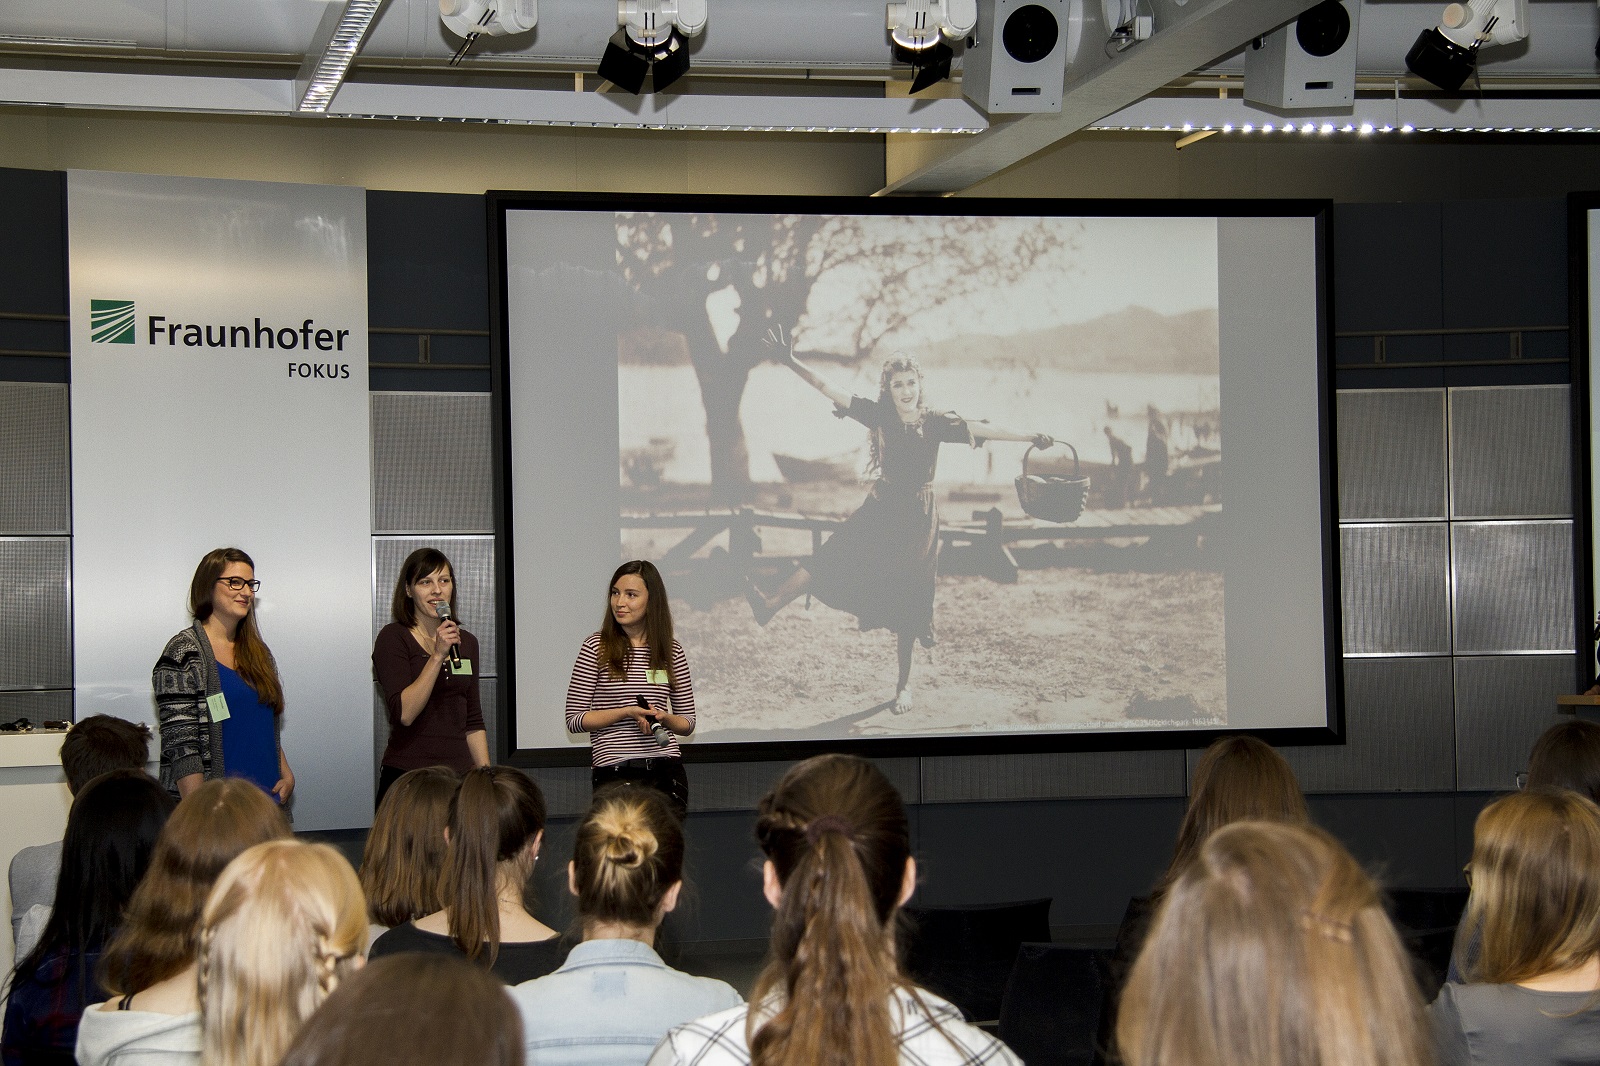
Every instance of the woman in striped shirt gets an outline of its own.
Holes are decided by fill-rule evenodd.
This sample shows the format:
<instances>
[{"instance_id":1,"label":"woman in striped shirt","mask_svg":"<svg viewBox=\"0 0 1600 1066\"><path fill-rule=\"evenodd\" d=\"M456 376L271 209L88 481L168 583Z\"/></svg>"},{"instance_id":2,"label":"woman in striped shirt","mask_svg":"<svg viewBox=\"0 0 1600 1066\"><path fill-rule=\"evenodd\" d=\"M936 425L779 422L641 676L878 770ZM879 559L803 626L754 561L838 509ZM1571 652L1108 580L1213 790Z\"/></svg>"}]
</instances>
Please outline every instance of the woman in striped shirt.
<instances>
[{"instance_id":1,"label":"woman in striped shirt","mask_svg":"<svg viewBox=\"0 0 1600 1066\"><path fill-rule=\"evenodd\" d=\"M608 607L599 631L586 638L574 666L566 701L566 724L570 733L590 732L594 790L624 779L644 783L666 794L680 818L687 812L688 786L676 737L692 734L696 720L691 678L683 649L674 639L668 596L657 568L645 559L620 565L611 578Z\"/></svg>"}]
</instances>

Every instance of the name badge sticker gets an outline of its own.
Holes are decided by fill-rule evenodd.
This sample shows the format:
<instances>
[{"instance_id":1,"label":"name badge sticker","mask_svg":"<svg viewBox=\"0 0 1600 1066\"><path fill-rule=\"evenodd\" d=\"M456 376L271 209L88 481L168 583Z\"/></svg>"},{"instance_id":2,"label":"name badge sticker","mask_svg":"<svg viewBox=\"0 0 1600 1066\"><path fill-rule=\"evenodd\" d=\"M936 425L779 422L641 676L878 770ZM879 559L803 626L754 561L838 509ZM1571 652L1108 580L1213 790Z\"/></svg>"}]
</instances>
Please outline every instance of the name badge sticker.
<instances>
[{"instance_id":1,"label":"name badge sticker","mask_svg":"<svg viewBox=\"0 0 1600 1066\"><path fill-rule=\"evenodd\" d=\"M231 715L224 694L218 693L207 696L206 700L211 720L218 723L228 720Z\"/></svg>"},{"instance_id":2,"label":"name badge sticker","mask_svg":"<svg viewBox=\"0 0 1600 1066\"><path fill-rule=\"evenodd\" d=\"M669 672L665 670L658 670L652 669L647 671L647 683L651 684L664 685L669 684Z\"/></svg>"},{"instance_id":3,"label":"name badge sticker","mask_svg":"<svg viewBox=\"0 0 1600 1066\"><path fill-rule=\"evenodd\" d=\"M451 667L451 671L454 675L463 676L468 676L472 674L472 660L463 657L458 664L452 663Z\"/></svg>"}]
</instances>

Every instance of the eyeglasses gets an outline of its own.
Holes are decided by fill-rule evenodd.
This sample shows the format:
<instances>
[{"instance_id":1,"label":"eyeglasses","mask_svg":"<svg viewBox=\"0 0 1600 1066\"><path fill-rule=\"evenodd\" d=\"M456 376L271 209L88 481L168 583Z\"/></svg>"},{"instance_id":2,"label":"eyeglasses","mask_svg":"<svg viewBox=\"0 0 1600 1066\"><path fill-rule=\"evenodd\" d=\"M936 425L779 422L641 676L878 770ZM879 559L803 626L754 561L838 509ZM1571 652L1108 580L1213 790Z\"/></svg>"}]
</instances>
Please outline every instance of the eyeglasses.
<instances>
[{"instance_id":1,"label":"eyeglasses","mask_svg":"<svg viewBox=\"0 0 1600 1066\"><path fill-rule=\"evenodd\" d=\"M1530 773L1526 770L1515 772L1514 781L1517 790L1521 791L1526 789Z\"/></svg>"},{"instance_id":2,"label":"eyeglasses","mask_svg":"<svg viewBox=\"0 0 1600 1066\"><path fill-rule=\"evenodd\" d=\"M253 592L257 592L261 584L259 579L245 579L235 576L231 577L219 578L218 583L226 584L231 590L238 591L247 587Z\"/></svg>"},{"instance_id":3,"label":"eyeglasses","mask_svg":"<svg viewBox=\"0 0 1600 1066\"><path fill-rule=\"evenodd\" d=\"M1463 866L1462 871L1464 879L1469 889L1472 887L1473 877L1473 863L1470 861Z\"/></svg>"}]
</instances>

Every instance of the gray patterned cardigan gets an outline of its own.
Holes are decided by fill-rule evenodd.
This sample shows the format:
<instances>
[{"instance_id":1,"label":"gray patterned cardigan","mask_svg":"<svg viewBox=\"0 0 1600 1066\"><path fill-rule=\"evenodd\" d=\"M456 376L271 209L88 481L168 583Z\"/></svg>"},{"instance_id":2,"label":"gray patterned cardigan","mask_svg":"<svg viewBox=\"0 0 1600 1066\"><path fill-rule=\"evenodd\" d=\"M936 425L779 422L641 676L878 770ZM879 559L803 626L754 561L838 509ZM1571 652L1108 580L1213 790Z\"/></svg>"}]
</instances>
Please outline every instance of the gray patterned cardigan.
<instances>
[{"instance_id":1,"label":"gray patterned cardigan","mask_svg":"<svg viewBox=\"0 0 1600 1066\"><path fill-rule=\"evenodd\" d=\"M202 625L198 622L170 639L153 669L152 678L160 738L160 783L176 796L178 779L200 772L207 781L225 776L221 725L211 719L206 697L222 692L216 659Z\"/></svg>"}]
</instances>

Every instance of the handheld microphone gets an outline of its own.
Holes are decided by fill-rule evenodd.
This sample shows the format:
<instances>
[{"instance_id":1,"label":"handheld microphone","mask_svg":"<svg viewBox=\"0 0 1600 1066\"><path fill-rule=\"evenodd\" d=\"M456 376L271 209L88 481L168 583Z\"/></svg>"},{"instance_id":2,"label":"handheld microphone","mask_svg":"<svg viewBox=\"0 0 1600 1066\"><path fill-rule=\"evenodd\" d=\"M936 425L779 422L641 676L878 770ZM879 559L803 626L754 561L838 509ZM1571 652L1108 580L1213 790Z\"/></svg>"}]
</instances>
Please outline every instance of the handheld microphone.
<instances>
[{"instance_id":1,"label":"handheld microphone","mask_svg":"<svg viewBox=\"0 0 1600 1066\"><path fill-rule=\"evenodd\" d=\"M670 745L670 733L659 720L653 720L650 726L651 732L659 746L666 747ZM644 695L636 695L635 700L638 707L643 710L651 710L650 705Z\"/></svg>"},{"instance_id":2,"label":"handheld microphone","mask_svg":"<svg viewBox=\"0 0 1600 1066\"><path fill-rule=\"evenodd\" d=\"M451 607L446 601L435 606L436 614L441 621L451 620ZM449 658L453 668L459 668L462 662L459 652L459 644L451 643L449 650Z\"/></svg>"}]
</instances>

